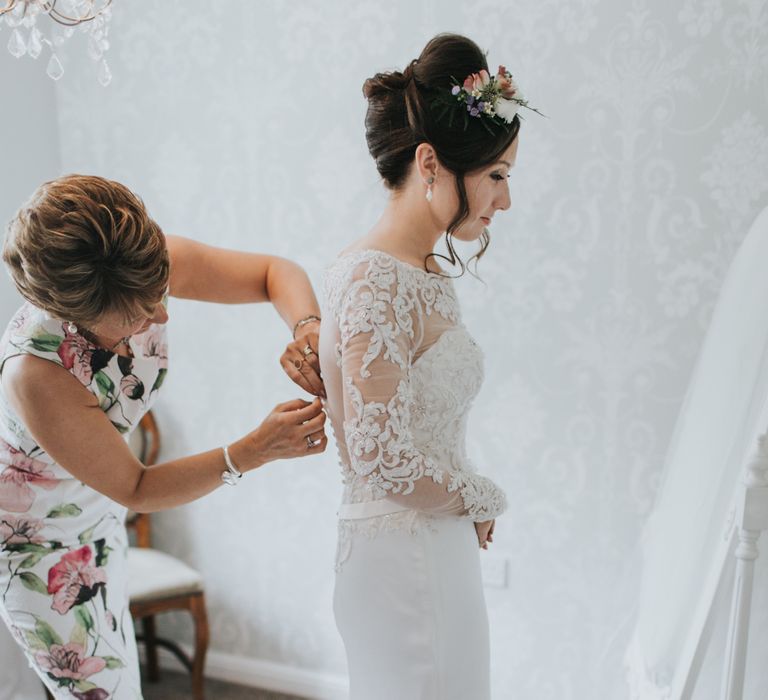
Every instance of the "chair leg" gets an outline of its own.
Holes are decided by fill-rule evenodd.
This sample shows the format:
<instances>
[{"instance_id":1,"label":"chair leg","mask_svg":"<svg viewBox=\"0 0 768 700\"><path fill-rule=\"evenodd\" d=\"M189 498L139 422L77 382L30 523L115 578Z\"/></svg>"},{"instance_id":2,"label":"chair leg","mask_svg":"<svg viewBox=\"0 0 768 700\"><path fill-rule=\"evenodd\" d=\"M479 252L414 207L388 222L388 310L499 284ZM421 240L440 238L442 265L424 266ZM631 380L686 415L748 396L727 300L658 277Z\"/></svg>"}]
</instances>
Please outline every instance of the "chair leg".
<instances>
[{"instance_id":1,"label":"chair leg","mask_svg":"<svg viewBox=\"0 0 768 700\"><path fill-rule=\"evenodd\" d=\"M156 682L160 679L158 657L158 648L156 640L155 623L154 616L147 616L142 619L142 623L145 645L147 669L147 677L150 682Z\"/></svg>"},{"instance_id":2,"label":"chair leg","mask_svg":"<svg viewBox=\"0 0 768 700\"><path fill-rule=\"evenodd\" d=\"M200 595L193 598L190 605L190 612L194 620L195 640L194 655L192 661L192 688L194 700L204 700L204 668L209 639L209 630L204 596Z\"/></svg>"}]
</instances>

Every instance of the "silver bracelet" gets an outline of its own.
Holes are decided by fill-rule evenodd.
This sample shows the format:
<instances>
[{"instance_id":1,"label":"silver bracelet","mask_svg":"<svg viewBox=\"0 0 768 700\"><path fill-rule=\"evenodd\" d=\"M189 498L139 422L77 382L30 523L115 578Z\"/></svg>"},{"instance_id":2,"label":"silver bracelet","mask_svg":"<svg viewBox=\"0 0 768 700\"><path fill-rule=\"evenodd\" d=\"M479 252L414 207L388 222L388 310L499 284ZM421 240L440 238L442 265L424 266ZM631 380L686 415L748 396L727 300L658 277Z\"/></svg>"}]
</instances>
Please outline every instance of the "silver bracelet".
<instances>
[{"instance_id":1,"label":"silver bracelet","mask_svg":"<svg viewBox=\"0 0 768 700\"><path fill-rule=\"evenodd\" d=\"M228 446L224 445L223 448L224 459L228 470L221 472L221 480L226 484L232 486L236 486L239 480L242 476L242 472L235 466L229 454Z\"/></svg>"}]
</instances>

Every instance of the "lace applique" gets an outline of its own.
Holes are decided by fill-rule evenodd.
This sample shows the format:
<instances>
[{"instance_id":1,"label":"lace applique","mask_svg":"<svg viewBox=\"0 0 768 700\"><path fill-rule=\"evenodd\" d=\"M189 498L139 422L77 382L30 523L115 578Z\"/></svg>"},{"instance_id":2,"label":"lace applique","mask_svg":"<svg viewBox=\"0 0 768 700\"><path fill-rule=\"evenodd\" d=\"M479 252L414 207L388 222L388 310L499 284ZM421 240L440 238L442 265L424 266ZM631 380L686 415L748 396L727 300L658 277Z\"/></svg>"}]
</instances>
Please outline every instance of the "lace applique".
<instances>
[{"instance_id":1,"label":"lace applique","mask_svg":"<svg viewBox=\"0 0 768 700\"><path fill-rule=\"evenodd\" d=\"M390 493L408 495L413 491L415 481L423 477L431 477L435 483L442 483L444 473L431 460L413 448L413 438L410 431L410 406L412 402L407 381L400 381L395 394L386 406L378 402L365 403L361 392L355 385L351 377L346 377L346 385L356 414L352 419L345 421L344 426L352 467L357 474L368 477L367 484L374 499L382 498Z\"/></svg>"},{"instance_id":2,"label":"lace applique","mask_svg":"<svg viewBox=\"0 0 768 700\"><path fill-rule=\"evenodd\" d=\"M458 490L467 509L467 517L475 522L482 522L492 520L505 511L507 506L505 494L495 483L486 477L473 473L453 471L448 486L449 493Z\"/></svg>"}]
</instances>

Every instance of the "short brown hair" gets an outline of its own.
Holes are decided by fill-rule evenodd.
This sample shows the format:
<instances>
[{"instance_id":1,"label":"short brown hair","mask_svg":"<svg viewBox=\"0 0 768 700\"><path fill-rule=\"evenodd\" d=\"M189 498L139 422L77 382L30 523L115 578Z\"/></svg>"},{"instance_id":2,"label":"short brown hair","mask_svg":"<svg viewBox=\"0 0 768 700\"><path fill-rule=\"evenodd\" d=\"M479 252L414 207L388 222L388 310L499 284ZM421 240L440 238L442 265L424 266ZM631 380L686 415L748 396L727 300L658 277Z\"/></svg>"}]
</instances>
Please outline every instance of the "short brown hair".
<instances>
[{"instance_id":1,"label":"short brown hair","mask_svg":"<svg viewBox=\"0 0 768 700\"><path fill-rule=\"evenodd\" d=\"M149 216L141 199L122 184L95 176L67 175L40 186L27 203L23 205L8 224L2 255L18 290L25 299L58 319L69 320L87 327L94 325L105 312L117 312L129 321L142 314L150 315L168 286L169 264L165 238L160 228Z\"/></svg>"}]
</instances>

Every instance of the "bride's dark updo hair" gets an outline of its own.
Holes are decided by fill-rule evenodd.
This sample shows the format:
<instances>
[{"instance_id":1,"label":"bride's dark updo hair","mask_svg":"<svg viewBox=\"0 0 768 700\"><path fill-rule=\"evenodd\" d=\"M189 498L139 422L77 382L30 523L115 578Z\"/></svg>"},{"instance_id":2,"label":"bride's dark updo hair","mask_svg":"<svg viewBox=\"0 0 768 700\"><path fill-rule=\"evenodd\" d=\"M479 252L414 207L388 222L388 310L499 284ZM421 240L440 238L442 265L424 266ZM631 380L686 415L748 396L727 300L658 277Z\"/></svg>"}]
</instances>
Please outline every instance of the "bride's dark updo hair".
<instances>
[{"instance_id":1,"label":"bride's dark updo hair","mask_svg":"<svg viewBox=\"0 0 768 700\"><path fill-rule=\"evenodd\" d=\"M520 126L518 115L506 129L497 126L489 130L477 119L471 118L465 128L465 119L459 114L451 121L447 115L442 115L444 102L440 102L440 93L449 94L456 81L463 82L468 75L488 69L486 57L477 45L468 38L453 34L441 34L429 41L418 58L413 61L402 71L378 73L364 82L363 92L369 103L365 121L368 149L375 161L377 169L387 187L396 191L404 184L419 144L426 142L434 148L440 163L455 175L459 206L458 211L447 228L447 241L451 264L460 263L463 272L465 267L452 248L452 235L466 219L469 213L464 176L497 161L517 137ZM488 247L489 235L485 231L481 238L481 250L473 259L479 259Z\"/></svg>"}]
</instances>

